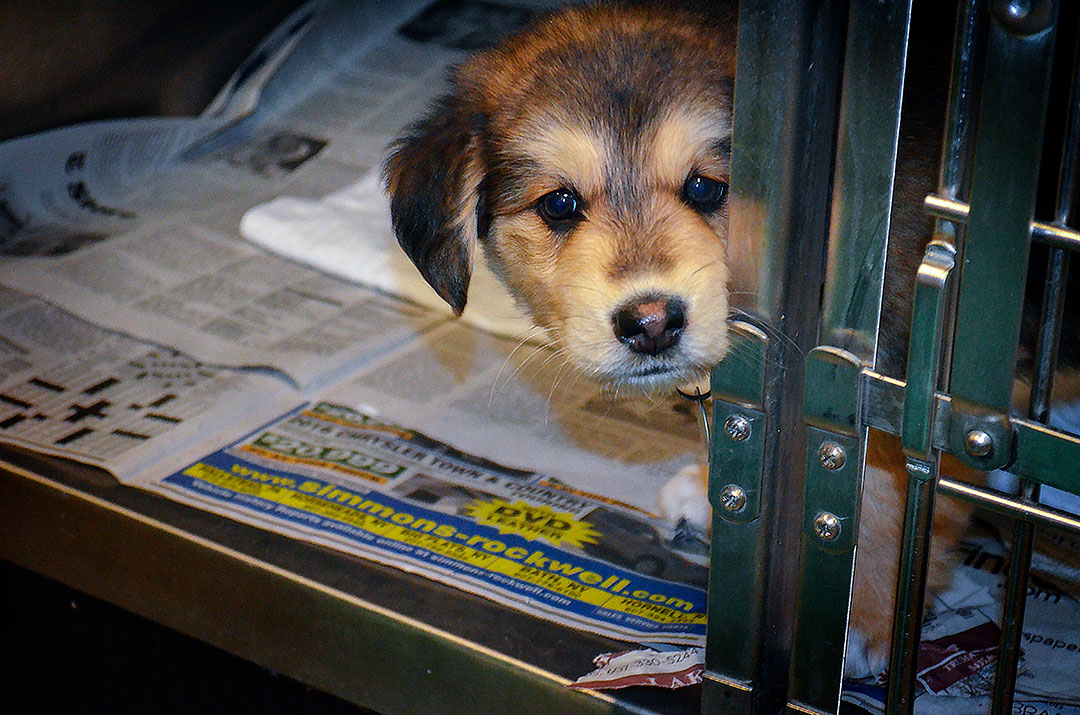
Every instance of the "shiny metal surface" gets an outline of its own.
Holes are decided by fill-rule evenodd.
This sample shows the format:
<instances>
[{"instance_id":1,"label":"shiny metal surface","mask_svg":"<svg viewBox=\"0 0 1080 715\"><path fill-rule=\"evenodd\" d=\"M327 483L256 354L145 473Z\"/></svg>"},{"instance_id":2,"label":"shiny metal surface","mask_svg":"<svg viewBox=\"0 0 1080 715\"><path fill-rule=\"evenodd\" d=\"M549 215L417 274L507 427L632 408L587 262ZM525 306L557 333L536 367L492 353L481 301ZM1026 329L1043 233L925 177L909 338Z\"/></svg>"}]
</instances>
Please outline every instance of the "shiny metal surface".
<instances>
[{"instance_id":1,"label":"shiny metal surface","mask_svg":"<svg viewBox=\"0 0 1080 715\"><path fill-rule=\"evenodd\" d=\"M914 712L918 666L918 654L925 603L925 590L930 556L931 528L935 506L936 488L939 477L940 455L934 454L928 459L907 458L906 463L908 477L899 568L897 579L892 640L890 647L890 672L886 695L886 712L890 715Z\"/></svg>"},{"instance_id":2,"label":"shiny metal surface","mask_svg":"<svg viewBox=\"0 0 1080 715\"><path fill-rule=\"evenodd\" d=\"M1080 493L1080 437L1053 429L1031 420L1014 417L1010 423L1015 435L1015 457L1009 467L1009 471L1020 476L1073 493ZM868 426L896 435L901 431L905 382L864 369L862 376L862 414ZM953 402L950 396L939 392L936 396L935 418L932 434L934 448L948 451L951 447L951 425L953 413Z\"/></svg>"},{"instance_id":3,"label":"shiny metal surface","mask_svg":"<svg viewBox=\"0 0 1080 715\"><path fill-rule=\"evenodd\" d=\"M101 472L62 461L4 451L0 475L0 558L21 566L354 703L385 713L568 712L698 712L698 693L606 694L568 690L568 679L589 671L595 654L623 648L624 644L556 626L409 574L232 521L120 485Z\"/></svg>"},{"instance_id":4,"label":"shiny metal surface","mask_svg":"<svg viewBox=\"0 0 1080 715\"><path fill-rule=\"evenodd\" d=\"M1016 351L1025 285L1029 242L1038 178L1054 37L1053 27L1032 35L1011 34L1001 23L991 22L989 29L977 138L972 169L971 210L968 217L958 300L951 384L955 414L964 413L978 420L986 413L1006 414L1010 409ZM1008 459L1009 433L988 422L982 429L994 438L996 459L971 461L973 467L984 469L1002 466ZM1052 19L1056 14L1056 2L1046 0Z\"/></svg>"},{"instance_id":5,"label":"shiny metal surface","mask_svg":"<svg viewBox=\"0 0 1080 715\"><path fill-rule=\"evenodd\" d=\"M760 499L760 517L742 524L729 518L714 518L712 604L728 606L732 600L720 601L720 592L730 593L732 579L748 601L746 619L710 619L704 706L731 713L774 713L783 707L790 654L797 553L788 545L796 543L801 524L801 489L806 457L802 411L803 357L816 343L822 278L824 274L830 168L833 154L840 46L847 5L839 0L744 0L740 5L728 249L733 309L769 336L761 363L763 423L753 429L762 439L758 496L747 489L749 500ZM716 490L733 481L717 468L719 450L755 441L753 437L743 443L715 440L712 477ZM713 372L713 395L725 393L718 385L732 383L723 374L736 368L737 359L728 359Z\"/></svg>"},{"instance_id":6,"label":"shiny metal surface","mask_svg":"<svg viewBox=\"0 0 1080 715\"><path fill-rule=\"evenodd\" d=\"M835 712L839 706L858 521L861 504L863 457L859 386L863 363L856 356L833 347L817 347L807 356L804 413L808 423L806 442L806 473L802 539L800 545L800 573L790 682L788 712Z\"/></svg>"},{"instance_id":7,"label":"shiny metal surface","mask_svg":"<svg viewBox=\"0 0 1080 715\"><path fill-rule=\"evenodd\" d=\"M1030 223L1031 239L1051 246L1074 251L1080 250L1080 232L1067 227L1036 221ZM925 198L924 205L927 211L932 215L959 223L966 223L971 208L965 203L939 196L930 195Z\"/></svg>"},{"instance_id":8,"label":"shiny metal surface","mask_svg":"<svg viewBox=\"0 0 1080 715\"><path fill-rule=\"evenodd\" d=\"M943 476L939 481L939 491L943 494L976 504L983 508L1033 524L1043 524L1075 534L1080 534L1080 517L1050 507L1018 501L1014 496L983 487L977 487L964 482Z\"/></svg>"},{"instance_id":9,"label":"shiny metal surface","mask_svg":"<svg viewBox=\"0 0 1080 715\"><path fill-rule=\"evenodd\" d=\"M908 478L899 567L897 577L890 656L890 675L886 703L889 712L911 711L913 706L931 537L930 528L935 507L935 490L940 468L940 454L933 446L932 437L937 411L936 391L942 376L942 346L947 328L945 308L951 292L956 250L952 244L939 238L929 244L917 272L909 343L901 438Z\"/></svg>"},{"instance_id":10,"label":"shiny metal surface","mask_svg":"<svg viewBox=\"0 0 1080 715\"><path fill-rule=\"evenodd\" d=\"M901 434L904 453L910 457L922 460L930 460L932 450L932 429L935 417L935 394L941 382L942 362L942 346L946 336L946 305L951 293L951 278L955 267L955 246L940 239L931 242L917 271L907 365L907 383L905 387L903 422Z\"/></svg>"},{"instance_id":11,"label":"shiny metal surface","mask_svg":"<svg viewBox=\"0 0 1080 715\"><path fill-rule=\"evenodd\" d=\"M896 159L912 0L889 0L885 2L854 2L850 4L836 154L828 249L828 265L822 311L821 343L847 350L873 366L877 338Z\"/></svg>"},{"instance_id":12,"label":"shiny metal surface","mask_svg":"<svg viewBox=\"0 0 1080 715\"><path fill-rule=\"evenodd\" d=\"M890 0L883 2L851 2L848 7L830 214L826 278L823 288L819 346L806 357L805 418L809 426L806 455L802 542L796 600L796 621L789 689L790 712L834 712L838 709L858 521L866 431L858 417L858 370L875 364L906 62L911 0Z\"/></svg>"},{"instance_id":13,"label":"shiny metal surface","mask_svg":"<svg viewBox=\"0 0 1080 715\"><path fill-rule=\"evenodd\" d=\"M1012 556L1006 585L999 661L996 669L992 712L1010 712L1013 708L1013 699L1020 659L1032 550L1035 538L1035 524L1025 519L1018 519L1014 524L1010 541ZM1049 423L1055 372L1065 309L1066 283L1069 273L1070 254L1065 248L1056 245L1050 249L1047 263L1028 414L1030 418L1043 424ZM1067 232L1080 163L1080 69L1074 66L1058 181L1053 229ZM1021 508L1033 506L1039 499L1040 484L1021 479L1019 504Z\"/></svg>"}]
</instances>

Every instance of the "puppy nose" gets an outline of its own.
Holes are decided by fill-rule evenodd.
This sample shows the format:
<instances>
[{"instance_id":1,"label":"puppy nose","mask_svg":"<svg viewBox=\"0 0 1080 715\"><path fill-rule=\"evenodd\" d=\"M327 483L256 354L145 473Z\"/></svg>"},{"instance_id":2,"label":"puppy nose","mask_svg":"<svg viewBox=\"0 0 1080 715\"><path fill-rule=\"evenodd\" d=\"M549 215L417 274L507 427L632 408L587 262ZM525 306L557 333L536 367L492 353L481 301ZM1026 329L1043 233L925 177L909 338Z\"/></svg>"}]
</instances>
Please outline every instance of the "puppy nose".
<instances>
[{"instance_id":1,"label":"puppy nose","mask_svg":"<svg viewBox=\"0 0 1080 715\"><path fill-rule=\"evenodd\" d=\"M629 302L617 310L612 317L615 336L633 352L649 355L656 355L677 344L685 324L685 305L682 300L659 297L648 297Z\"/></svg>"}]
</instances>

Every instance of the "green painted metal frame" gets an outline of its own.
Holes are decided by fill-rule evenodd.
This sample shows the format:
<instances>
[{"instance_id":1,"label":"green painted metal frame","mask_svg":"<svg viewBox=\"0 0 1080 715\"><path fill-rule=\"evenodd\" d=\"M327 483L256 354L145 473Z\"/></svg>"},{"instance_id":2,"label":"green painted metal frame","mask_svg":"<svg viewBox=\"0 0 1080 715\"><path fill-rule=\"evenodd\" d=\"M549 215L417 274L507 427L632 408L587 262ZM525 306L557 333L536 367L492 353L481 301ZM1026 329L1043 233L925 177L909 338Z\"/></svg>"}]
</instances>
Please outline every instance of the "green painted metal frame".
<instances>
[{"instance_id":1,"label":"green painted metal frame","mask_svg":"<svg viewBox=\"0 0 1080 715\"><path fill-rule=\"evenodd\" d=\"M843 40L846 0L743 0L740 4L731 204L728 248L733 308L753 330L743 332L728 358L713 371L714 423L709 493L714 507L707 659L703 696L704 712L774 713L784 708L791 647L797 556L786 544L798 543L801 521L801 473L805 467L806 425L802 416L803 356L817 341L821 284L824 276L830 176L840 59L834 49ZM750 424L749 437L740 440L729 437L724 423L734 414ZM744 489L744 510L726 508L739 502L723 492L731 485ZM796 177L817 189L808 191L797 185ZM752 376L743 384L739 377L749 369Z\"/></svg>"},{"instance_id":2,"label":"green painted metal frame","mask_svg":"<svg viewBox=\"0 0 1080 715\"><path fill-rule=\"evenodd\" d=\"M952 452L978 469L1003 468L1012 458L1012 436L1007 416L1011 408L1016 356L1025 289L1032 222L1038 180L1055 34L1056 0L1041 0L1035 5L1045 10L1045 17L1032 25L1012 20L1005 2L993 3L972 172L971 204L962 256L950 390L953 396ZM972 457L963 445L972 430L987 432L994 442L988 456Z\"/></svg>"},{"instance_id":3,"label":"green painted metal frame","mask_svg":"<svg viewBox=\"0 0 1080 715\"><path fill-rule=\"evenodd\" d=\"M940 474L940 454L931 441L937 405L935 395L941 378L942 346L951 276L955 267L956 248L950 243L939 238L928 245L924 259L917 272L909 346L901 436L908 476L903 533L893 618L894 625L890 654L890 677L886 703L890 711L913 711L917 664L917 655L922 623L925 586L928 572L931 534L937 484Z\"/></svg>"},{"instance_id":4,"label":"green painted metal frame","mask_svg":"<svg viewBox=\"0 0 1080 715\"><path fill-rule=\"evenodd\" d=\"M828 269L822 297L821 346L807 354L804 416L808 425L803 520L793 656L789 681L789 709L794 712L836 712L839 706L855 560L867 431L861 416L859 372L875 364L889 223L912 0L891 0L879 3L851 2L848 11L828 250ZM820 533L816 520L835 516L840 526L840 534ZM841 466L824 458L823 451L829 443L840 447L845 457Z\"/></svg>"},{"instance_id":5,"label":"green painted metal frame","mask_svg":"<svg viewBox=\"0 0 1080 715\"><path fill-rule=\"evenodd\" d=\"M715 511L710 612L724 614L710 619L708 676L721 687L705 689L704 709L711 712L762 712L763 668L765 569L770 568L767 465L776 458L768 437L784 428L784 438L803 447L802 498L800 548L786 700L788 712L837 712L854 560L866 429L870 426L901 437L910 478L893 647L888 712L910 712L934 497L939 491L1003 512L1029 525L1039 523L1077 530L1080 520L1015 498L939 476L940 454L948 451L981 470L1006 466L1033 485L1046 484L1080 494L1080 439L1010 414L1013 371L1030 236L1040 228L1032 221L1057 1L1032 0L1028 15L1009 12L1009 3L965 0L958 26L950 115L967 112L984 59L974 38L988 32L981 116L975 138L966 119L949 125L936 204L964 207L963 215L938 209L938 240L929 246L916 288L906 382L874 373L881 286L898 126L880 121L886 106L899 112L911 2L850 2L840 112L835 126L824 119L814 129L825 135L836 127L835 180L817 347L804 352L802 390L789 390L785 404L800 400L804 423L798 431L775 423L770 362L789 335L774 320L791 307L782 282L789 249L777 247L791 214L783 182L796 180L770 163L786 139L776 130L796 131L791 117L762 117L764 94L774 88L763 59L783 33L775 25L789 19L750 0L741 15L733 184L732 230L735 291L749 290L753 300L737 307L747 319L731 356L712 373L715 405L710 495ZM1008 656L999 670L995 712L1007 712L1011 698ZM989 455L973 456L964 446L972 430L986 431L994 445ZM748 421L755 439L735 440L725 434L724 425L734 415ZM970 209L959 202L969 175L973 186ZM739 513L731 513L733 487L744 491ZM753 249L737 243L743 231L759 242ZM1064 216L1042 232L1065 232ZM847 457L838 468L825 446ZM1022 563L1010 583L1024 584ZM1017 624L1006 623L1006 638L1015 638ZM774 107L783 102L783 92L766 100ZM1056 246L1073 248L1073 240L1055 240Z\"/></svg>"}]
</instances>

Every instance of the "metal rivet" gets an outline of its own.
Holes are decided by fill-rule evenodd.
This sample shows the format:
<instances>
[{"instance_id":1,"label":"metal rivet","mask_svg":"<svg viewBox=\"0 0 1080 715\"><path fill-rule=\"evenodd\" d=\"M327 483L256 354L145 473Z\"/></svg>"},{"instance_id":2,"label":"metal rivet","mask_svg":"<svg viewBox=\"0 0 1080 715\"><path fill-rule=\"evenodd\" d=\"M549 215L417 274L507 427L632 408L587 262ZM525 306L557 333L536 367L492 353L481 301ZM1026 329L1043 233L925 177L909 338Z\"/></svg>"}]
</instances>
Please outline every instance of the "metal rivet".
<instances>
[{"instance_id":1,"label":"metal rivet","mask_svg":"<svg viewBox=\"0 0 1080 715\"><path fill-rule=\"evenodd\" d=\"M841 531L841 525L839 519L834 515L828 512L820 512L815 518L813 525L815 532L820 539L830 541L836 539L839 535Z\"/></svg>"},{"instance_id":2,"label":"metal rivet","mask_svg":"<svg viewBox=\"0 0 1080 715\"><path fill-rule=\"evenodd\" d=\"M745 507L747 500L745 491L737 485L733 484L728 484L720 491L719 500L724 509L733 512L739 512Z\"/></svg>"},{"instance_id":3,"label":"metal rivet","mask_svg":"<svg viewBox=\"0 0 1080 715\"><path fill-rule=\"evenodd\" d=\"M969 455L978 458L983 458L989 456L993 450L993 439L987 432L980 430L970 430L965 437L965 448Z\"/></svg>"},{"instance_id":4,"label":"metal rivet","mask_svg":"<svg viewBox=\"0 0 1080 715\"><path fill-rule=\"evenodd\" d=\"M842 446L833 441L824 441L820 447L818 455L821 463L826 469L833 470L837 470L843 467L846 461L846 453Z\"/></svg>"},{"instance_id":5,"label":"metal rivet","mask_svg":"<svg viewBox=\"0 0 1080 715\"><path fill-rule=\"evenodd\" d=\"M724 428L725 432L730 439L737 442L744 441L750 436L751 430L751 426L749 420L745 417L741 415L730 415L724 423Z\"/></svg>"},{"instance_id":6,"label":"metal rivet","mask_svg":"<svg viewBox=\"0 0 1080 715\"><path fill-rule=\"evenodd\" d=\"M1022 35L1032 35L1044 30L1052 24L1053 18L1053 4L1047 0L995 0L992 5L992 10L1005 30L1011 33Z\"/></svg>"}]
</instances>

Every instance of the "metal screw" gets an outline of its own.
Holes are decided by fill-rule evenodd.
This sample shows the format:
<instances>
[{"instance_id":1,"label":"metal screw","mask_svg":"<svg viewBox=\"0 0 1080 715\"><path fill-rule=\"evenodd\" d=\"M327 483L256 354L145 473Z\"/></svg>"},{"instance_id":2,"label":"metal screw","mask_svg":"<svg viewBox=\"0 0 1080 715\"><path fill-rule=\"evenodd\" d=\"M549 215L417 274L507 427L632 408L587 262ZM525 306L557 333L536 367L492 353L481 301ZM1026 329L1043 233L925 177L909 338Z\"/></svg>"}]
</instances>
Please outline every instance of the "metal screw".
<instances>
[{"instance_id":1,"label":"metal screw","mask_svg":"<svg viewBox=\"0 0 1080 715\"><path fill-rule=\"evenodd\" d=\"M746 440L750 436L751 430L751 426L749 420L745 417L741 415L730 415L724 423L725 434L733 441L738 442Z\"/></svg>"},{"instance_id":2,"label":"metal screw","mask_svg":"<svg viewBox=\"0 0 1080 715\"><path fill-rule=\"evenodd\" d=\"M814 530L818 537L827 541L835 540L839 535L841 531L841 524L838 518L834 515L828 512L822 511L816 516L813 524Z\"/></svg>"},{"instance_id":3,"label":"metal screw","mask_svg":"<svg viewBox=\"0 0 1080 715\"><path fill-rule=\"evenodd\" d=\"M993 439L989 434L981 430L970 430L965 437L965 448L969 455L978 458L988 457L993 452Z\"/></svg>"},{"instance_id":4,"label":"metal screw","mask_svg":"<svg viewBox=\"0 0 1080 715\"><path fill-rule=\"evenodd\" d=\"M846 453L842 446L833 441L824 441L820 447L818 455L821 463L826 469L833 470L837 470L843 467L846 461Z\"/></svg>"},{"instance_id":5,"label":"metal screw","mask_svg":"<svg viewBox=\"0 0 1080 715\"><path fill-rule=\"evenodd\" d=\"M739 512L745 507L747 500L745 491L737 485L733 484L728 484L720 491L719 500L724 509L733 512Z\"/></svg>"}]
</instances>

